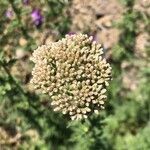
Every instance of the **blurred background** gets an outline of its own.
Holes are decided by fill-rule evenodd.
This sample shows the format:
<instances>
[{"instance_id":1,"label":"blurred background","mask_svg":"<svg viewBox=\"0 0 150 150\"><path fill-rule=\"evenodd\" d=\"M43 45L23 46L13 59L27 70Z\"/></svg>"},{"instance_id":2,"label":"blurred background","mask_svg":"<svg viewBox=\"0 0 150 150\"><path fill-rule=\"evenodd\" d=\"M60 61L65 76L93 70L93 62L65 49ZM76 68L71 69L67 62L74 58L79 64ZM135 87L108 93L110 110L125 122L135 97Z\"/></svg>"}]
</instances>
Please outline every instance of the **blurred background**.
<instances>
[{"instance_id":1,"label":"blurred background","mask_svg":"<svg viewBox=\"0 0 150 150\"><path fill-rule=\"evenodd\" d=\"M150 148L150 54L150 0L33 0L1 0L0 3L0 150L149 150ZM72 122L67 118L59 113L53 112L50 103L49 97L35 92L29 83L31 78L31 73L33 66L30 57L33 51L39 46L62 38L66 34L74 34L76 33L85 33L93 37L98 42L103 44L106 59L111 64L113 73L113 79L107 92L108 98L105 110L98 115L94 115L82 122Z\"/></svg>"}]
</instances>

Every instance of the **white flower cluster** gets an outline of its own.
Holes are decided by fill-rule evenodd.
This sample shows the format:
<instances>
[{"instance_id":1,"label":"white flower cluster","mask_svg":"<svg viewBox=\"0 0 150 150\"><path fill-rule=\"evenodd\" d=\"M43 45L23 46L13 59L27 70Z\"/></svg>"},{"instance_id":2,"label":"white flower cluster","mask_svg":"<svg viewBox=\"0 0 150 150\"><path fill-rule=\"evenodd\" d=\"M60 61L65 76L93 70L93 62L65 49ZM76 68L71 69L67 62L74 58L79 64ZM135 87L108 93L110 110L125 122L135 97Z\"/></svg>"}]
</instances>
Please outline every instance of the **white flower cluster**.
<instances>
[{"instance_id":1,"label":"white flower cluster","mask_svg":"<svg viewBox=\"0 0 150 150\"><path fill-rule=\"evenodd\" d=\"M54 111L59 111L70 116L72 120L76 120L84 118L87 118L87 116L94 112L97 113L104 108L104 104L107 97L105 93L106 93L106 85L107 87L111 78L111 67L102 56L103 53L101 45L96 43L92 38L84 34L77 34L73 35L66 35L66 37L56 42L47 44L49 45L44 45L36 49L33 53L31 60L35 63L35 67L33 69L32 73L33 77L31 81L35 88L40 90L44 93L48 93L50 97L51 101L51 105L54 107Z\"/></svg>"}]
</instances>

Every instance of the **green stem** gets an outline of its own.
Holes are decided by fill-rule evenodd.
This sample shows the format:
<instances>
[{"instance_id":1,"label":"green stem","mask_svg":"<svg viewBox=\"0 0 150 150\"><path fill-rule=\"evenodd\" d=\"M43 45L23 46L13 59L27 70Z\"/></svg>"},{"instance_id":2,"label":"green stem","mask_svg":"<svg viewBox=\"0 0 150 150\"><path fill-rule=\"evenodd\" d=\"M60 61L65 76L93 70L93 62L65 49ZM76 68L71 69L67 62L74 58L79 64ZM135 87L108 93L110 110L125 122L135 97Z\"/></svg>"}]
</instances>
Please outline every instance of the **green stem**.
<instances>
[{"instance_id":1,"label":"green stem","mask_svg":"<svg viewBox=\"0 0 150 150\"><path fill-rule=\"evenodd\" d=\"M22 21L21 23L21 18L20 13L16 6L14 4L12 0L8 0L12 7L12 8L14 11L16 15L18 21L20 25L20 28L22 32L26 39L31 38L26 31L26 30L23 26Z\"/></svg>"},{"instance_id":2,"label":"green stem","mask_svg":"<svg viewBox=\"0 0 150 150\"><path fill-rule=\"evenodd\" d=\"M4 65L6 64L0 63L2 67L7 74L8 76L12 81L19 91L24 95L26 95L25 91L24 91L20 85L19 85L11 74L7 67Z\"/></svg>"}]
</instances>

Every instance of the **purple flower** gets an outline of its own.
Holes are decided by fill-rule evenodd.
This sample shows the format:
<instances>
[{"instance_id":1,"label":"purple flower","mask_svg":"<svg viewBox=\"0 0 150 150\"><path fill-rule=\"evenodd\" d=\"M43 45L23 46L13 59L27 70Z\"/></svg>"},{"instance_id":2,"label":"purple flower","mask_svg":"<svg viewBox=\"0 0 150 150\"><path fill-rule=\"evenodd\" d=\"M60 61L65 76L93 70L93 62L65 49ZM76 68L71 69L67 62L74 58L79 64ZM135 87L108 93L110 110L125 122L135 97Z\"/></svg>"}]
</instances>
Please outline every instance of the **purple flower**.
<instances>
[{"instance_id":1,"label":"purple flower","mask_svg":"<svg viewBox=\"0 0 150 150\"><path fill-rule=\"evenodd\" d=\"M13 17L13 11L9 9L7 11L6 9L5 16L10 19Z\"/></svg>"},{"instance_id":2,"label":"purple flower","mask_svg":"<svg viewBox=\"0 0 150 150\"><path fill-rule=\"evenodd\" d=\"M33 22L36 26L40 26L42 24L43 20L43 15L42 17L41 13L39 9L34 9L31 14L31 15Z\"/></svg>"},{"instance_id":3,"label":"purple flower","mask_svg":"<svg viewBox=\"0 0 150 150\"><path fill-rule=\"evenodd\" d=\"M95 34L93 34L89 36L92 36L93 40L92 38L92 41L97 41L97 38Z\"/></svg>"},{"instance_id":4,"label":"purple flower","mask_svg":"<svg viewBox=\"0 0 150 150\"><path fill-rule=\"evenodd\" d=\"M23 0L23 4L26 5L30 4L29 3L29 0Z\"/></svg>"},{"instance_id":5,"label":"purple flower","mask_svg":"<svg viewBox=\"0 0 150 150\"><path fill-rule=\"evenodd\" d=\"M73 35L77 33L74 32L69 32L68 35Z\"/></svg>"}]
</instances>

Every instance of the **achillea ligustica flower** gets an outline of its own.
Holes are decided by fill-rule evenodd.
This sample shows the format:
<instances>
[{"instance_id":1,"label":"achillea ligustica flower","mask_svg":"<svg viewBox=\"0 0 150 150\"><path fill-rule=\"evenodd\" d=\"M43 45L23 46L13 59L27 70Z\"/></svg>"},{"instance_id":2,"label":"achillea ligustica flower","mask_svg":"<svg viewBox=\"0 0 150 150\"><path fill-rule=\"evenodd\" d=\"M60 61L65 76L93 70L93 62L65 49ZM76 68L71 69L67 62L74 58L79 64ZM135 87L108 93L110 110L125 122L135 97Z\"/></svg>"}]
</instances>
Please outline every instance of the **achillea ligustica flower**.
<instances>
[{"instance_id":1,"label":"achillea ligustica flower","mask_svg":"<svg viewBox=\"0 0 150 150\"><path fill-rule=\"evenodd\" d=\"M32 73L33 77L31 81L35 88L40 90L44 93L48 93L51 98L51 104L54 108L54 111L60 111L64 114L69 114L72 120L85 118L94 112L97 113L104 108L104 104L106 99L106 85L107 87L111 78L111 68L104 58L102 58L103 50L100 44L98 44L92 39L93 38L83 34L76 34L72 35L65 35L67 36L58 42L50 43L37 48L33 53L31 60L35 63L35 67L33 69Z\"/></svg>"}]
</instances>

